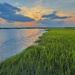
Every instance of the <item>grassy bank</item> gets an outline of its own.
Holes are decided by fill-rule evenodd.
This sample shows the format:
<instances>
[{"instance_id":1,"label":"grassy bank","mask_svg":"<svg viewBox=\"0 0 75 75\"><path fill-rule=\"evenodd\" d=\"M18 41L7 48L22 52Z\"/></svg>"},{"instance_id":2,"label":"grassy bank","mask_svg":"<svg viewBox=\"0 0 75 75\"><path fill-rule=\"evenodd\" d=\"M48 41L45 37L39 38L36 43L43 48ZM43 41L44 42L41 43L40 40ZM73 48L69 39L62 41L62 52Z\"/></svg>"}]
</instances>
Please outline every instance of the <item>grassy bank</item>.
<instances>
[{"instance_id":1,"label":"grassy bank","mask_svg":"<svg viewBox=\"0 0 75 75\"><path fill-rule=\"evenodd\" d=\"M28 48L21 53L9 59L8 59L0 64L0 75L75 75L75 29L73 28L74 29L70 28L72 29L68 28L56 28L54 29L48 29L48 33L47 31L38 41L39 44L34 46L32 46Z\"/></svg>"}]
</instances>

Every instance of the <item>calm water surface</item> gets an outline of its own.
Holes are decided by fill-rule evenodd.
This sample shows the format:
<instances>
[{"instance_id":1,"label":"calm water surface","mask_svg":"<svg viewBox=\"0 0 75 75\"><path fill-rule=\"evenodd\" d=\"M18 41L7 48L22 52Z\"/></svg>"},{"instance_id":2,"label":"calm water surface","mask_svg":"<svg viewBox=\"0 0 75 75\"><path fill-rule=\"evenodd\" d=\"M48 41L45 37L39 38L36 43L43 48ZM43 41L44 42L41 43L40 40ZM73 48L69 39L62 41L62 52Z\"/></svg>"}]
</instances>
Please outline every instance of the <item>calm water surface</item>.
<instances>
[{"instance_id":1,"label":"calm water surface","mask_svg":"<svg viewBox=\"0 0 75 75\"><path fill-rule=\"evenodd\" d=\"M29 46L33 45L34 43L38 38L40 36L44 33L44 30L38 29L7 29L3 30L0 30L0 61L6 60L5 59L15 55L18 53L19 53Z\"/></svg>"}]
</instances>

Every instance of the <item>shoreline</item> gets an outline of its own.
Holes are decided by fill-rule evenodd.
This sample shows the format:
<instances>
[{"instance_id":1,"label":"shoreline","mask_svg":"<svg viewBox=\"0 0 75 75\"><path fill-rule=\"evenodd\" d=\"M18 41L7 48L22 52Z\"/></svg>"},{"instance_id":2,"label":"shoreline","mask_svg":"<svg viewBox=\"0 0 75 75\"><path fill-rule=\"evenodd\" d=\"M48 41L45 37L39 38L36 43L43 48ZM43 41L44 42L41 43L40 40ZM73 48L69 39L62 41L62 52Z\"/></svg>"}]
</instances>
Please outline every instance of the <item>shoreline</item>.
<instances>
[{"instance_id":1,"label":"shoreline","mask_svg":"<svg viewBox=\"0 0 75 75\"><path fill-rule=\"evenodd\" d=\"M20 52L23 52L23 50L27 49L29 47L33 45L35 45L37 40L39 40L39 37L41 37L45 33L45 29L39 29L37 30L37 29L35 29L32 31L32 29L28 29L31 30L31 34L28 34L28 36L26 37L27 38L25 42L26 42L26 44L25 46L24 49L21 50L20 52L11 55L11 56L3 58L2 60L0 60L0 62L4 62L6 60L13 57L16 56L17 54L20 54ZM37 31L33 33L33 31ZM33 35L34 34L34 35Z\"/></svg>"},{"instance_id":2,"label":"shoreline","mask_svg":"<svg viewBox=\"0 0 75 75\"><path fill-rule=\"evenodd\" d=\"M46 33L43 34L38 41L38 45L34 45L29 47L21 53L1 63L0 64L0 75L5 75L3 74L10 75L22 75L20 74L25 75L51 75L49 74L54 75L62 75L60 74L65 75L65 74L68 75L74 75L75 73L75 51L74 53L75 49L75 29L65 29L59 28L57 29L48 29Z\"/></svg>"}]
</instances>

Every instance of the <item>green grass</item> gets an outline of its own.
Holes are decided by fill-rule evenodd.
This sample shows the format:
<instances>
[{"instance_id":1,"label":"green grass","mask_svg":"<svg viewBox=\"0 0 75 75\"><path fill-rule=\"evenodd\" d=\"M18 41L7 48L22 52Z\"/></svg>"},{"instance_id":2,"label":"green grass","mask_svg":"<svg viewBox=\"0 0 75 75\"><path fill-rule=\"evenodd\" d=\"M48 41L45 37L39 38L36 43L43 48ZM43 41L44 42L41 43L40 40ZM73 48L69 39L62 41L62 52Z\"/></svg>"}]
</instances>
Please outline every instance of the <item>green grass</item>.
<instances>
[{"instance_id":1,"label":"green grass","mask_svg":"<svg viewBox=\"0 0 75 75\"><path fill-rule=\"evenodd\" d=\"M41 36L39 41L38 39L38 43L40 44L33 46L32 46L28 48L21 53L13 57L8 59L5 61L1 63L0 64L0 75L75 75L75 28L71 29L73 28L69 29L71 28L56 28L52 29L48 29L48 33L47 31L42 37Z\"/></svg>"}]
</instances>

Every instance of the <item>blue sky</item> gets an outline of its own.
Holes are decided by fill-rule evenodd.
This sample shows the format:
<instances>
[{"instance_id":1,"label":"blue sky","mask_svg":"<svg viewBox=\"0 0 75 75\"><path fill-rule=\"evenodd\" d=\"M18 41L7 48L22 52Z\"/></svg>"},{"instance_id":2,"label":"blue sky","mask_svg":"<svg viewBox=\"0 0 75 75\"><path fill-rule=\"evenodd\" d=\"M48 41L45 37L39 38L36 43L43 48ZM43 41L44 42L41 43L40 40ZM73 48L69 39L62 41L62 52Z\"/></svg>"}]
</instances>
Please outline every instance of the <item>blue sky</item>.
<instances>
[{"instance_id":1,"label":"blue sky","mask_svg":"<svg viewBox=\"0 0 75 75\"><path fill-rule=\"evenodd\" d=\"M9 27L14 26L42 26L57 27L75 27L75 0L57 0L59 1L55 0L0 0L0 27L5 27L9 26L7 27L11 26Z\"/></svg>"}]
</instances>

